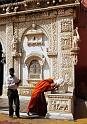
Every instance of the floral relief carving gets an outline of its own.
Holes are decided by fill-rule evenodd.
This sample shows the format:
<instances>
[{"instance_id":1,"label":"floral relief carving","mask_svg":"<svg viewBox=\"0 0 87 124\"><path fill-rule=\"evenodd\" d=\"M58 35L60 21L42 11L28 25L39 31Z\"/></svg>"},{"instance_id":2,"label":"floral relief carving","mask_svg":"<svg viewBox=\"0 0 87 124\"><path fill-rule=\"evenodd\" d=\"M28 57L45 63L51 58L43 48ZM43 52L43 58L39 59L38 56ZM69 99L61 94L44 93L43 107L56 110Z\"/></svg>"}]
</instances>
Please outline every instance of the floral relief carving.
<instances>
[{"instance_id":1,"label":"floral relief carving","mask_svg":"<svg viewBox=\"0 0 87 124\"><path fill-rule=\"evenodd\" d=\"M51 55L57 55L57 34L56 36L57 32L56 19L57 18L52 18L51 21L51 26L50 33L51 31L50 38L50 43L48 51L48 55L50 56ZM49 32L48 31L48 33L49 33Z\"/></svg>"},{"instance_id":2,"label":"floral relief carving","mask_svg":"<svg viewBox=\"0 0 87 124\"><path fill-rule=\"evenodd\" d=\"M57 76L57 58L54 58L53 56L53 62L52 60L53 64L53 68L52 66L53 69L52 74L55 79Z\"/></svg>"},{"instance_id":3,"label":"floral relief carving","mask_svg":"<svg viewBox=\"0 0 87 124\"><path fill-rule=\"evenodd\" d=\"M57 48L57 39L56 32L57 28L56 23L56 18L55 18L53 19L52 20L52 30L51 28L52 32L52 44L51 45L52 51L56 52ZM53 49L52 47L53 45Z\"/></svg>"},{"instance_id":4,"label":"floral relief carving","mask_svg":"<svg viewBox=\"0 0 87 124\"><path fill-rule=\"evenodd\" d=\"M62 61L61 65L62 63L62 68L68 68L72 66L72 59L70 55L68 54L64 54L63 52L62 57Z\"/></svg>"},{"instance_id":5,"label":"floral relief carving","mask_svg":"<svg viewBox=\"0 0 87 124\"><path fill-rule=\"evenodd\" d=\"M37 21L37 25L41 26L44 30L46 35L47 35L48 38L50 38L51 32L51 23L50 19L46 20L43 20Z\"/></svg>"},{"instance_id":6,"label":"floral relief carving","mask_svg":"<svg viewBox=\"0 0 87 124\"><path fill-rule=\"evenodd\" d=\"M13 35L14 33L14 38L17 38L18 36L18 23L14 23L13 26L14 24L14 28Z\"/></svg>"},{"instance_id":7,"label":"floral relief carving","mask_svg":"<svg viewBox=\"0 0 87 124\"><path fill-rule=\"evenodd\" d=\"M2 45L2 41L3 42L5 50L6 50L6 25L4 24L2 25L0 25L0 38L1 36L0 41ZM3 40L2 38L3 36Z\"/></svg>"},{"instance_id":8,"label":"floral relief carving","mask_svg":"<svg viewBox=\"0 0 87 124\"><path fill-rule=\"evenodd\" d=\"M6 18L0 18L0 24L6 24L7 21Z\"/></svg>"},{"instance_id":9,"label":"floral relief carving","mask_svg":"<svg viewBox=\"0 0 87 124\"><path fill-rule=\"evenodd\" d=\"M13 23L10 23L6 24L6 40L8 48L7 46L6 51L8 54L6 55L7 59L6 61L7 63L7 67L9 68L13 66L12 64L13 64L12 52L12 48L11 44L13 37ZM9 51L10 49L10 53Z\"/></svg>"}]
</instances>

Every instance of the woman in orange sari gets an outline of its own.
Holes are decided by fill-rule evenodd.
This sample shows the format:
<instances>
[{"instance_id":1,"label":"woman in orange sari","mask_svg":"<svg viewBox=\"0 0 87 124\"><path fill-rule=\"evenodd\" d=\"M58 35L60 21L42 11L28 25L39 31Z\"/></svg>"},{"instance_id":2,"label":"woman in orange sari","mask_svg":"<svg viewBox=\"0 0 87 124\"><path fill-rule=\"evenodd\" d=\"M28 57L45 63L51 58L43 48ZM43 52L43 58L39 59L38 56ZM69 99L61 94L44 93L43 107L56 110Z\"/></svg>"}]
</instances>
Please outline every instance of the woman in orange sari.
<instances>
[{"instance_id":1,"label":"woman in orange sari","mask_svg":"<svg viewBox=\"0 0 87 124\"><path fill-rule=\"evenodd\" d=\"M55 84L53 80L54 79L49 79L51 78L44 80L38 82L35 87L32 93L31 98L29 103L27 112L29 116L31 115L35 115L44 116L44 118L47 112L47 105L44 93L45 92L53 90L55 88Z\"/></svg>"}]
</instances>

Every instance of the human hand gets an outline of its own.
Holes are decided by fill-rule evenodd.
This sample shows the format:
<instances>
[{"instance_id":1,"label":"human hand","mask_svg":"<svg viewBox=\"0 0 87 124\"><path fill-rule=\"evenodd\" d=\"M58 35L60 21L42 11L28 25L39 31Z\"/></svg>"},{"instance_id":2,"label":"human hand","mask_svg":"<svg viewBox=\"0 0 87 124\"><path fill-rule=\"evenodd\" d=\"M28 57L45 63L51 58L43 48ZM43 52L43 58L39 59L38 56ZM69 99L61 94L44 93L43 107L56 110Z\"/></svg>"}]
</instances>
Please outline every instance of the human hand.
<instances>
[{"instance_id":1,"label":"human hand","mask_svg":"<svg viewBox=\"0 0 87 124\"><path fill-rule=\"evenodd\" d=\"M19 80L18 83L19 85L21 82L21 80Z\"/></svg>"},{"instance_id":2,"label":"human hand","mask_svg":"<svg viewBox=\"0 0 87 124\"><path fill-rule=\"evenodd\" d=\"M53 81L55 82L56 86L59 86L63 84L64 83L64 79L63 78L59 78L59 79Z\"/></svg>"},{"instance_id":3,"label":"human hand","mask_svg":"<svg viewBox=\"0 0 87 124\"><path fill-rule=\"evenodd\" d=\"M16 82L15 85L19 86L19 85L21 82L21 80L18 80L17 84Z\"/></svg>"}]
</instances>

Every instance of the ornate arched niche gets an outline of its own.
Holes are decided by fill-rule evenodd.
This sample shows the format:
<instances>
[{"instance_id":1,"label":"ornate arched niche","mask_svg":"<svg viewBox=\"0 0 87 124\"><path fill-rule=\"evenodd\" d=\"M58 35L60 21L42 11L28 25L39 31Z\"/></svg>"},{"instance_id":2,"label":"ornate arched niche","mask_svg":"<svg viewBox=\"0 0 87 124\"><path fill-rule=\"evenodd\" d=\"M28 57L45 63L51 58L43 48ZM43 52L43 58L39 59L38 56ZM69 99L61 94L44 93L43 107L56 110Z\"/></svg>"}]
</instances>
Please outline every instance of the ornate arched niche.
<instances>
[{"instance_id":1,"label":"ornate arched niche","mask_svg":"<svg viewBox=\"0 0 87 124\"><path fill-rule=\"evenodd\" d=\"M35 82L42 79L42 67L44 63L42 57L36 53L34 54L30 54L25 60L25 64L27 67L28 76L27 74L27 80L29 84L31 83L35 84L33 83L37 83Z\"/></svg>"},{"instance_id":2,"label":"ornate arched niche","mask_svg":"<svg viewBox=\"0 0 87 124\"><path fill-rule=\"evenodd\" d=\"M44 32L46 32L43 29L35 24L31 24L33 25L28 29L25 32L23 36L23 49L22 62L23 68L21 65L21 68L22 72L21 72L23 76L22 77L24 84L25 85L31 86L35 84L36 84L36 82L45 78L48 78L50 75L49 64L49 60L47 52L48 52L48 48L49 42L47 37Z\"/></svg>"}]
</instances>

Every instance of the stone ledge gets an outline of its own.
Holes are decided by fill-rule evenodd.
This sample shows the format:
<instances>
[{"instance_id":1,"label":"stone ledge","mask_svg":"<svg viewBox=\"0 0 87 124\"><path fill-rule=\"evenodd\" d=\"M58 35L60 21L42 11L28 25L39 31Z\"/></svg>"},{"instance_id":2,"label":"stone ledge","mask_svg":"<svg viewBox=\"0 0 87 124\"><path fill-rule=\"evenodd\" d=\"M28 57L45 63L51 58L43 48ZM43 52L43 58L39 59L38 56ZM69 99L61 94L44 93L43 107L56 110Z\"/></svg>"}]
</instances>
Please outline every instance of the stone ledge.
<instances>
[{"instance_id":1,"label":"stone ledge","mask_svg":"<svg viewBox=\"0 0 87 124\"><path fill-rule=\"evenodd\" d=\"M64 119L63 120L65 119L70 120L74 120L72 113L64 114L66 113L47 113L46 118L55 119L62 119L60 120Z\"/></svg>"}]
</instances>

